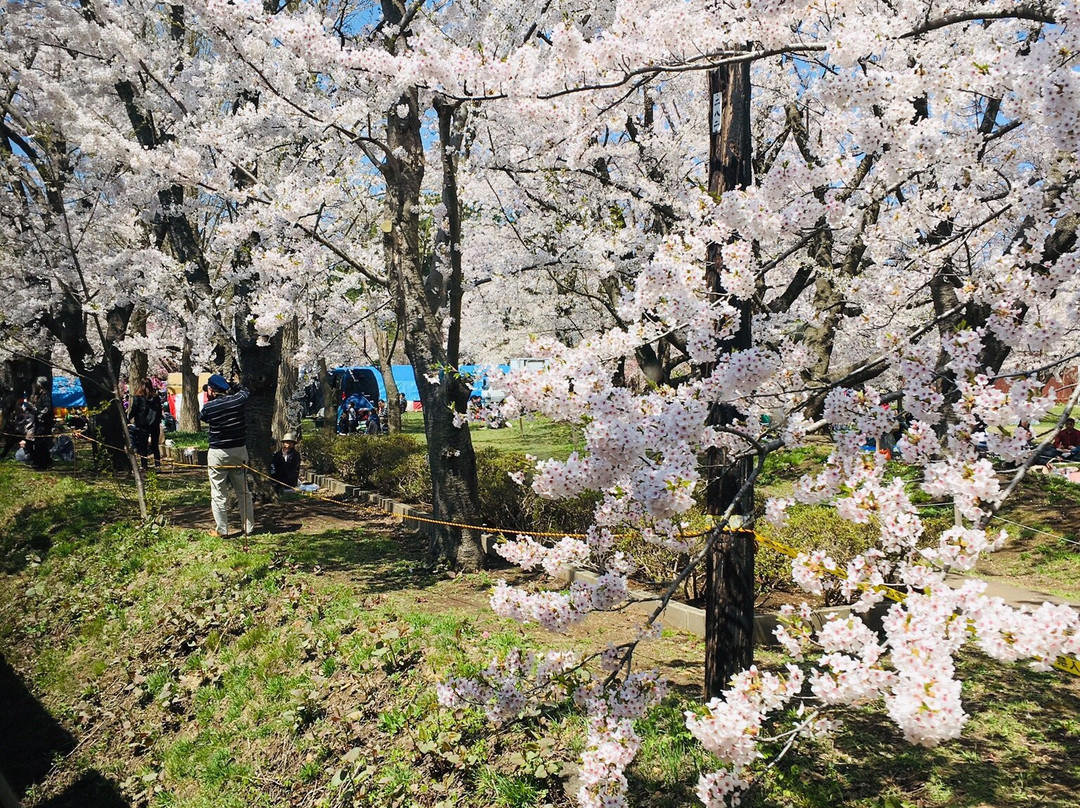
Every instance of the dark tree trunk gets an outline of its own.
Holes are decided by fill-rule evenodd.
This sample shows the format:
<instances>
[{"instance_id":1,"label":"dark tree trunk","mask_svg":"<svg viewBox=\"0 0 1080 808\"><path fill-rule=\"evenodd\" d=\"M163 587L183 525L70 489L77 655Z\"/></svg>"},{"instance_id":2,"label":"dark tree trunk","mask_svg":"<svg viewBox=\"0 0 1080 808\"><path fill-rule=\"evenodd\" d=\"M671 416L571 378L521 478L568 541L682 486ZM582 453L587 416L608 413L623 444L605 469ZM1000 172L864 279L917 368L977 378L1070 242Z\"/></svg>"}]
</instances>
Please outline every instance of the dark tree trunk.
<instances>
[{"instance_id":1,"label":"dark tree trunk","mask_svg":"<svg viewBox=\"0 0 1080 808\"><path fill-rule=\"evenodd\" d=\"M86 330L88 321L78 301L69 295L47 321L48 329L67 349L73 368L79 376L89 411L101 411L95 418L99 441L104 445L116 472L135 467L133 455L129 455L129 440L125 421L118 398L119 370L123 356L117 347L125 334L132 314L132 305L119 307L99 316L103 319L103 351L99 354L95 352Z\"/></svg>"},{"instance_id":2,"label":"dark tree trunk","mask_svg":"<svg viewBox=\"0 0 1080 808\"><path fill-rule=\"evenodd\" d=\"M182 397L180 409L178 416L178 431L192 433L200 431L199 416L199 392L198 377L192 365L192 352L193 348L190 338L184 335L181 353L181 385Z\"/></svg>"},{"instance_id":3,"label":"dark tree trunk","mask_svg":"<svg viewBox=\"0 0 1080 808\"><path fill-rule=\"evenodd\" d=\"M143 379L147 378L149 374L149 366L147 354L144 350L136 349L128 357L128 382L129 390L133 393L140 385ZM148 316L145 310L139 309L132 314L129 332L135 335L145 337Z\"/></svg>"},{"instance_id":4,"label":"dark tree trunk","mask_svg":"<svg viewBox=\"0 0 1080 808\"><path fill-rule=\"evenodd\" d=\"M387 186L386 197L389 231L384 236L384 245L399 324L403 328L404 348L415 372L424 414L433 489L434 518L456 524L478 525L479 511L475 457L467 424L454 427L454 412L466 413L468 391L454 373L442 372L448 364L448 354L442 338L442 323L437 310L439 294L433 294L421 258L418 209L424 169L424 148L421 138L417 91L413 89L403 95L387 117L388 155L383 166ZM431 536L432 555L469 571L482 568L485 558L478 530L433 524ZM439 375L438 383L428 382L429 375ZM384 10L395 10L392 3L384 3ZM402 107L408 110L406 116L398 113ZM391 13L387 21L395 22Z\"/></svg>"},{"instance_id":5,"label":"dark tree trunk","mask_svg":"<svg viewBox=\"0 0 1080 808\"><path fill-rule=\"evenodd\" d=\"M714 538L713 548L707 559L705 691L708 697L716 697L728 686L732 676L753 664L754 573L755 541L752 533L726 532ZM751 92L749 62L712 70L709 75L711 133L709 189L713 195L749 186L752 179L752 147L750 127L750 100ZM747 528L752 517L752 491L736 502L735 495L750 475L751 461L728 458L718 449L707 450L706 512L719 516L735 503L733 525ZM728 298L720 280L721 244L709 244L706 268L706 282L711 300ZM734 302L740 309L740 325L735 335L719 347L721 352L751 348L751 313L749 301ZM731 424L739 415L730 405L715 404L708 418L712 425Z\"/></svg>"},{"instance_id":6,"label":"dark tree trunk","mask_svg":"<svg viewBox=\"0 0 1080 808\"><path fill-rule=\"evenodd\" d=\"M281 357L275 394L273 425L272 434L276 441L287 432L300 433L300 408L297 398L299 383L299 373L296 361L296 356L299 345L299 324L297 316L293 316L281 330Z\"/></svg>"},{"instance_id":7,"label":"dark tree trunk","mask_svg":"<svg viewBox=\"0 0 1080 808\"><path fill-rule=\"evenodd\" d=\"M323 429L332 433L336 428L337 407L338 403L334 388L330 385L330 373L325 357L320 356L317 363L318 371L318 381L324 416Z\"/></svg>"}]
</instances>

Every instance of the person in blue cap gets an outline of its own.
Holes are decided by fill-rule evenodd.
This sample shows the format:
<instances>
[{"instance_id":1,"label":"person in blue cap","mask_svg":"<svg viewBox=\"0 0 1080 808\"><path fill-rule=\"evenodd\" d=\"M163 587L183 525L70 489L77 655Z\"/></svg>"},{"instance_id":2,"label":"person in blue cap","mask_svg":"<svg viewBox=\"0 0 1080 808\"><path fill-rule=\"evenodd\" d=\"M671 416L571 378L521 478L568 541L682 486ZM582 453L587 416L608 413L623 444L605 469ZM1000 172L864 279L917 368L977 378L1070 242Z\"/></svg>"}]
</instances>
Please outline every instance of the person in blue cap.
<instances>
[{"instance_id":1,"label":"person in blue cap","mask_svg":"<svg viewBox=\"0 0 1080 808\"><path fill-rule=\"evenodd\" d=\"M211 505L216 529L210 532L213 536L228 537L227 493L229 485L233 488L238 500L243 533L248 536L254 531L253 500L245 468L249 459L246 443L246 408L250 393L243 385L232 386L222 375L214 374L209 378L206 389L208 398L199 415L200 420L208 423L209 447L207 464L211 491Z\"/></svg>"}]
</instances>

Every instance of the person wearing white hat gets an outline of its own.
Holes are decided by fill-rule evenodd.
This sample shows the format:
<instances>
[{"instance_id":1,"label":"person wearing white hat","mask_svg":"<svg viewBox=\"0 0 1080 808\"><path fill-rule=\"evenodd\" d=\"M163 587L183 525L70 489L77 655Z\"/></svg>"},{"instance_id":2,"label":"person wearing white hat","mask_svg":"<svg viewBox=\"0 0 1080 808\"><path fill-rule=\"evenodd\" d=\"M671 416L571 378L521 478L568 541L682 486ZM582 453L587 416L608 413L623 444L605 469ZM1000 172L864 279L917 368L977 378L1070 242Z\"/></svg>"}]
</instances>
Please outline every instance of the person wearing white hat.
<instances>
[{"instance_id":1,"label":"person wearing white hat","mask_svg":"<svg viewBox=\"0 0 1080 808\"><path fill-rule=\"evenodd\" d=\"M299 483L300 454L296 449L296 436L290 432L284 434L280 442L280 448L273 456L270 466L270 473L276 491L280 492L286 488L296 489Z\"/></svg>"}]
</instances>

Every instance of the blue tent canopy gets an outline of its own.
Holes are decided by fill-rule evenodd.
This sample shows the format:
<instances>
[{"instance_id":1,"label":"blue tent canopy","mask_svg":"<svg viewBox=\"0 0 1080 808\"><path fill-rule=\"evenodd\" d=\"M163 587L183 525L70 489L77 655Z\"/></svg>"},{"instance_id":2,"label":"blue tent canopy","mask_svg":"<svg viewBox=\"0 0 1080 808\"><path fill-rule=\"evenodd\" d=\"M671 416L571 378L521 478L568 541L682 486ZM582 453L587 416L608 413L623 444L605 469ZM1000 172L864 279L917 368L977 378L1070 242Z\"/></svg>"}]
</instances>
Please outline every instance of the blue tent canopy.
<instances>
[{"instance_id":1,"label":"blue tent canopy","mask_svg":"<svg viewBox=\"0 0 1080 808\"><path fill-rule=\"evenodd\" d=\"M410 402L419 402L420 398L412 365L392 365L393 379L398 390ZM510 369L508 365L471 364L459 366L460 372L474 376L473 389L474 394L479 395L483 389L485 376L488 371L497 370L507 373ZM379 368L372 366L356 366L355 369L372 370L378 382L380 399L385 400L387 396L384 380ZM344 374L351 368L335 368L331 373L338 374Z\"/></svg>"},{"instance_id":2,"label":"blue tent canopy","mask_svg":"<svg viewBox=\"0 0 1080 808\"><path fill-rule=\"evenodd\" d=\"M493 372L500 371L507 374L510 370L509 365L503 364L496 365L484 364L468 364L459 366L459 371L463 374L468 374L473 376L473 395L480 395L485 386L486 378L488 372Z\"/></svg>"},{"instance_id":3,"label":"blue tent canopy","mask_svg":"<svg viewBox=\"0 0 1080 808\"><path fill-rule=\"evenodd\" d=\"M53 376L52 395L53 408L73 408L86 406L86 401L83 389L79 379L62 376Z\"/></svg>"},{"instance_id":4,"label":"blue tent canopy","mask_svg":"<svg viewBox=\"0 0 1080 808\"><path fill-rule=\"evenodd\" d=\"M411 365L395 365L391 367L394 381L399 393L404 394L405 398L410 402L419 401L420 399L413 369Z\"/></svg>"}]
</instances>

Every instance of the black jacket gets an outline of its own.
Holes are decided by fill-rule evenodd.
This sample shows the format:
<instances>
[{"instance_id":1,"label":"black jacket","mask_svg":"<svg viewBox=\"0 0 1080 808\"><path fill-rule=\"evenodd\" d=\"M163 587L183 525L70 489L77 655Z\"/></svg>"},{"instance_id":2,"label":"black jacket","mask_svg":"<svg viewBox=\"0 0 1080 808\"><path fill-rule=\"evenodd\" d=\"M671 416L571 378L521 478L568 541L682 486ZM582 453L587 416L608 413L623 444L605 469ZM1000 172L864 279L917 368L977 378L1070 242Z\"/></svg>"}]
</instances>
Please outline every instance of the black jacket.
<instances>
[{"instance_id":1,"label":"black jacket","mask_svg":"<svg viewBox=\"0 0 1080 808\"><path fill-rule=\"evenodd\" d=\"M301 458L299 452L294 449L287 458L281 450L277 451L272 458L270 468L271 478L276 482L295 488L298 484Z\"/></svg>"}]
</instances>

